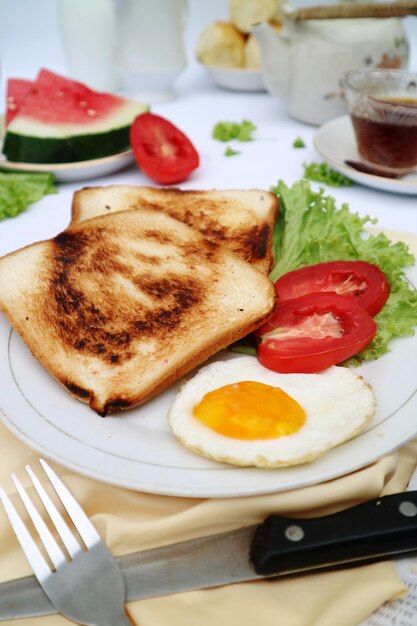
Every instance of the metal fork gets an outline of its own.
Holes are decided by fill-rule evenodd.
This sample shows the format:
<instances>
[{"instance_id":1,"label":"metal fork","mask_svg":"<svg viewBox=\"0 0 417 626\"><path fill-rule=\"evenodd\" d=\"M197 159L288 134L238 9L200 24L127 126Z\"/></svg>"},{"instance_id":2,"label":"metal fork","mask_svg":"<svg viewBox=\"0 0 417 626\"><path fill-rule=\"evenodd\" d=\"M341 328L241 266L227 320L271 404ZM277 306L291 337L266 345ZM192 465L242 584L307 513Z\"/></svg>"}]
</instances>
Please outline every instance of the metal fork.
<instances>
[{"instance_id":1,"label":"metal fork","mask_svg":"<svg viewBox=\"0 0 417 626\"><path fill-rule=\"evenodd\" d=\"M75 622L89 626L131 626L131 622L127 619L124 608L125 592L123 576L118 566L85 513L67 488L44 460L40 458L40 463L53 486L59 499L69 515L85 545L82 549L80 544L29 465L25 468L37 492L69 555L69 560L65 555L23 487L13 473L11 477L48 555L53 565L53 570L48 564L6 493L0 486L0 498L19 542L39 582L57 611Z\"/></svg>"}]
</instances>

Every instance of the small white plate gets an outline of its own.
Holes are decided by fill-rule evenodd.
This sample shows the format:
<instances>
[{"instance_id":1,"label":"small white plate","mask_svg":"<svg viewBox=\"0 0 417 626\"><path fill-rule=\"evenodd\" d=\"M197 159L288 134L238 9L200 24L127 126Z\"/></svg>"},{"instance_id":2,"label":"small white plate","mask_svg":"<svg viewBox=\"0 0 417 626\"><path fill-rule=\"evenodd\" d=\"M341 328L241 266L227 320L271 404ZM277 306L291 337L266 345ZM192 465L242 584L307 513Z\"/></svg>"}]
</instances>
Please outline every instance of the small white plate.
<instances>
[{"instance_id":1,"label":"small white plate","mask_svg":"<svg viewBox=\"0 0 417 626\"><path fill-rule=\"evenodd\" d=\"M345 164L345 160L361 161L353 129L349 114L330 121L321 126L315 133L314 144L317 151L331 167L345 175L352 180L361 184L386 191L403 194L417 194L417 172L410 174L398 179L393 179L361 172Z\"/></svg>"},{"instance_id":2,"label":"small white plate","mask_svg":"<svg viewBox=\"0 0 417 626\"><path fill-rule=\"evenodd\" d=\"M232 90L239 91L265 91L266 89L261 70L248 68L225 68L208 65L204 65L214 82L219 86Z\"/></svg>"},{"instance_id":3,"label":"small white plate","mask_svg":"<svg viewBox=\"0 0 417 626\"><path fill-rule=\"evenodd\" d=\"M417 383L415 375L417 368L417 335L391 341L391 352L377 360L364 364L356 370L373 387L377 401L377 413L369 426L360 435L330 451L315 461L303 465L273 470L254 468L242 468L211 461L190 452L175 439L167 423L167 412L180 386L180 381L142 406L123 413L100 418L84 404L75 399L53 379L31 353L4 317L0 316L0 419L18 438L41 454L72 470L107 483L145 492L184 497L228 497L258 495L295 489L324 482L355 471L390 453L417 435ZM414 285L417 281L417 267L413 267L407 275ZM233 353L217 354L214 359L234 358Z\"/></svg>"},{"instance_id":4,"label":"small white plate","mask_svg":"<svg viewBox=\"0 0 417 626\"><path fill-rule=\"evenodd\" d=\"M0 167L5 169L36 172L49 172L53 173L57 182L67 182L90 179L100 177L122 169L134 161L133 153L131 149L127 149L116 154L101 158L78 162L54 164L46 164L14 162L7 160L3 154L0 154ZM4 116L0 116L0 144L2 143L4 123Z\"/></svg>"},{"instance_id":5,"label":"small white plate","mask_svg":"<svg viewBox=\"0 0 417 626\"><path fill-rule=\"evenodd\" d=\"M0 154L0 167L5 169L35 172L49 172L53 173L57 182L66 182L90 179L100 177L112 173L121 169L132 163L134 159L132 150L131 149L110 156L81 162L58 164L47 164L17 163L6 160L4 156Z\"/></svg>"}]
</instances>

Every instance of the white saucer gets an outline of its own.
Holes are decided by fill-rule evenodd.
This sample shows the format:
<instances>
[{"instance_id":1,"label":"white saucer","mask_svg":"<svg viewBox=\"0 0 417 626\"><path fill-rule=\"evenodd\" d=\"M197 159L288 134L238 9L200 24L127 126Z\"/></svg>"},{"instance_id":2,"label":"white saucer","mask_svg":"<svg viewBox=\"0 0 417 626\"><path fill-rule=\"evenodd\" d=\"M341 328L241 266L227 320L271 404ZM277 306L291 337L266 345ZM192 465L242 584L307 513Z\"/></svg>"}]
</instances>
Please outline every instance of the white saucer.
<instances>
[{"instance_id":1,"label":"white saucer","mask_svg":"<svg viewBox=\"0 0 417 626\"><path fill-rule=\"evenodd\" d=\"M37 164L7 161L3 155L0 155L0 167L5 169L35 172L52 172L57 182L66 182L90 179L100 177L122 169L135 160L131 149L110 156L81 162L57 164Z\"/></svg>"},{"instance_id":2,"label":"white saucer","mask_svg":"<svg viewBox=\"0 0 417 626\"><path fill-rule=\"evenodd\" d=\"M17 170L35 172L49 172L53 173L57 182L66 182L90 179L100 177L122 169L134 161L133 151L130 148L115 154L105 157L85 161L56 164L49 164L14 162L7 160L5 156L0 153L0 167L4 169ZM2 144L2 136L4 132L4 117L0 115L0 144Z\"/></svg>"},{"instance_id":3,"label":"white saucer","mask_svg":"<svg viewBox=\"0 0 417 626\"><path fill-rule=\"evenodd\" d=\"M209 65L204 65L214 82L219 86L232 90L239 91L265 91L266 89L260 69L242 68L226 68Z\"/></svg>"},{"instance_id":4,"label":"white saucer","mask_svg":"<svg viewBox=\"0 0 417 626\"><path fill-rule=\"evenodd\" d=\"M361 184L386 191L403 194L417 194L417 172L405 176L400 179L393 179L360 172L345 164L345 160L361 161L359 154L349 114L327 122L317 130L314 139L314 144L317 151L331 167L345 175L352 180Z\"/></svg>"}]
</instances>

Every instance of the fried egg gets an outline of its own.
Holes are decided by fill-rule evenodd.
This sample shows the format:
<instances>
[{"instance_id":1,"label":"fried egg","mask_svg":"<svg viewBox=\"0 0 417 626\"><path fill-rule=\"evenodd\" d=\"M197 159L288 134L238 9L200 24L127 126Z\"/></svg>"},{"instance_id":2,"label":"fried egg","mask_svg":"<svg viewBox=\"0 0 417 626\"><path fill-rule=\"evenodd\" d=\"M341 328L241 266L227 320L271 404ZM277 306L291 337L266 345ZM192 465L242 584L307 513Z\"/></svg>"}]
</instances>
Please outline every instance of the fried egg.
<instances>
[{"instance_id":1,"label":"fried egg","mask_svg":"<svg viewBox=\"0 0 417 626\"><path fill-rule=\"evenodd\" d=\"M375 412L376 402L372 389L361 377L346 367L333 366L326 370L315 374L280 374L265 368L252 356L242 356L233 359L215 362L201 368L196 375L183 384L168 413L168 420L173 433L185 447L202 456L219 461L241 466L253 466L271 468L302 464L310 461L358 434L372 418Z\"/></svg>"}]
</instances>

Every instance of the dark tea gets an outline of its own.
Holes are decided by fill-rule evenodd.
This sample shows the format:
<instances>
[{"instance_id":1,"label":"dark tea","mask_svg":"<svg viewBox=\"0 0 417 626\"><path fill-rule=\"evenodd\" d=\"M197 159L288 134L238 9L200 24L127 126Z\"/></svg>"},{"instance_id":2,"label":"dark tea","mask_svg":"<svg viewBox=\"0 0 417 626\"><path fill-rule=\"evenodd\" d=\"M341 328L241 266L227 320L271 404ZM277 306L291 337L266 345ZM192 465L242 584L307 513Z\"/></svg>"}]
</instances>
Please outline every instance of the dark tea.
<instances>
[{"instance_id":1,"label":"dark tea","mask_svg":"<svg viewBox=\"0 0 417 626\"><path fill-rule=\"evenodd\" d=\"M370 98L364 111L359 108L351 111L351 118L357 141L359 152L362 158L369 162L374 163L390 168L401 170L411 169L417 165L417 98L394 96L396 97L386 97Z\"/></svg>"}]
</instances>

